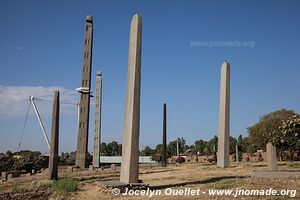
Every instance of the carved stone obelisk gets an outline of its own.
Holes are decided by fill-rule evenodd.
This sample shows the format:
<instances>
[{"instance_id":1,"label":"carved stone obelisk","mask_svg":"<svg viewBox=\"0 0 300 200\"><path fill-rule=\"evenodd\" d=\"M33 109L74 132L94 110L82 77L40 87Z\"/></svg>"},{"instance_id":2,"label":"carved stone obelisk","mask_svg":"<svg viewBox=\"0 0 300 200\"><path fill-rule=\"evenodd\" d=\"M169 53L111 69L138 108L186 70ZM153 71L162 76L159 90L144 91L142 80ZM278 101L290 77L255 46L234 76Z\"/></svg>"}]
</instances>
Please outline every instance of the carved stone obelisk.
<instances>
[{"instance_id":1,"label":"carved stone obelisk","mask_svg":"<svg viewBox=\"0 0 300 200\"><path fill-rule=\"evenodd\" d=\"M84 56L82 74L82 80L81 87L79 91L81 93L80 97L79 110L78 138L77 142L76 165L81 168L86 168L86 157L88 150L88 143L89 121L90 105L91 77L92 55L93 31L93 16L86 16L86 25L84 39Z\"/></svg>"},{"instance_id":2,"label":"carved stone obelisk","mask_svg":"<svg viewBox=\"0 0 300 200\"><path fill-rule=\"evenodd\" d=\"M225 168L229 166L229 146L230 124L230 64L226 61L222 64L221 71L220 96L219 124L218 143L217 165L218 167Z\"/></svg>"},{"instance_id":3,"label":"carved stone obelisk","mask_svg":"<svg viewBox=\"0 0 300 200\"><path fill-rule=\"evenodd\" d=\"M50 149L49 164L48 179L51 180L55 179L54 180L58 179L58 155L59 135L59 112L60 108L59 101L59 91L55 91L54 96L53 109L52 114L52 118L51 137Z\"/></svg>"},{"instance_id":4,"label":"carved stone obelisk","mask_svg":"<svg viewBox=\"0 0 300 200\"><path fill-rule=\"evenodd\" d=\"M102 94L102 73L99 71L98 70L96 77L96 92L95 107L94 126L94 139L93 158L93 165L95 168L99 168L100 166L100 152L101 132L101 122Z\"/></svg>"},{"instance_id":5,"label":"carved stone obelisk","mask_svg":"<svg viewBox=\"0 0 300 200\"><path fill-rule=\"evenodd\" d=\"M142 18L138 15L134 15L131 22L130 33L129 51L128 64L128 70L126 92L126 105L125 109L124 130L123 135L122 158L121 171L120 178L120 182L127 183L138 183L139 163L139 140L140 118L140 101L141 67L141 54L142 32Z\"/></svg>"},{"instance_id":6,"label":"carved stone obelisk","mask_svg":"<svg viewBox=\"0 0 300 200\"><path fill-rule=\"evenodd\" d=\"M163 149L162 164L163 167L166 167L167 159L167 138L166 133L167 135L166 131L167 133L166 128L167 123L166 120L166 111L167 113L166 103L164 103L163 110Z\"/></svg>"}]
</instances>

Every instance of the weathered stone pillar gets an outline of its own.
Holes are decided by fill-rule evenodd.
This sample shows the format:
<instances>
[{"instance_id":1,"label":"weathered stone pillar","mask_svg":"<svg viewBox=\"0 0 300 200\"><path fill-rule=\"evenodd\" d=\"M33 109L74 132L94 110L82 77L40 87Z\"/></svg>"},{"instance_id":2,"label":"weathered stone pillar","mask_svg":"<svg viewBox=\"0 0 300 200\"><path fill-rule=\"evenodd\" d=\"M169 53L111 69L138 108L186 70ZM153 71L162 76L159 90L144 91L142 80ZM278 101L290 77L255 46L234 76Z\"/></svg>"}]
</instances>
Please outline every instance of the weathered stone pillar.
<instances>
[{"instance_id":1,"label":"weathered stone pillar","mask_svg":"<svg viewBox=\"0 0 300 200\"><path fill-rule=\"evenodd\" d=\"M58 177L58 155L59 135L59 112L60 108L59 97L59 91L55 91L54 96L53 108L52 115L52 119L51 138L50 151L48 177L49 180L57 179Z\"/></svg>"},{"instance_id":2,"label":"weathered stone pillar","mask_svg":"<svg viewBox=\"0 0 300 200\"><path fill-rule=\"evenodd\" d=\"M218 144L217 167L225 168L229 166L229 146L230 124L230 64L226 61L222 64L221 73L220 94L220 101L219 122Z\"/></svg>"},{"instance_id":3,"label":"weathered stone pillar","mask_svg":"<svg viewBox=\"0 0 300 200\"><path fill-rule=\"evenodd\" d=\"M93 158L93 165L95 168L99 168L100 166L100 153L101 133L101 118L102 98L102 74L99 70L97 73L96 80L96 91L95 108L94 127L94 139Z\"/></svg>"},{"instance_id":4,"label":"weathered stone pillar","mask_svg":"<svg viewBox=\"0 0 300 200\"><path fill-rule=\"evenodd\" d=\"M166 103L164 103L163 110L163 150L162 165L164 167L166 167L167 159L167 144L166 129L167 122L166 121L166 111L167 113L166 108L167 110L166 105Z\"/></svg>"},{"instance_id":5,"label":"weathered stone pillar","mask_svg":"<svg viewBox=\"0 0 300 200\"><path fill-rule=\"evenodd\" d=\"M82 80L81 87L79 91L81 95L80 96L79 110L78 133L77 145L76 160L76 166L82 168L86 168L86 158L88 151L88 142L89 124L90 102L91 81L92 59L93 34L93 16L86 16L86 24L84 38L84 55L82 73Z\"/></svg>"},{"instance_id":6,"label":"weathered stone pillar","mask_svg":"<svg viewBox=\"0 0 300 200\"><path fill-rule=\"evenodd\" d=\"M276 151L276 147L274 146L270 143L268 143L267 146L267 158L268 170L274 171L278 170L277 160Z\"/></svg>"},{"instance_id":7,"label":"weathered stone pillar","mask_svg":"<svg viewBox=\"0 0 300 200\"><path fill-rule=\"evenodd\" d=\"M239 160L239 154L238 145L236 145L236 161L238 164Z\"/></svg>"},{"instance_id":8,"label":"weathered stone pillar","mask_svg":"<svg viewBox=\"0 0 300 200\"><path fill-rule=\"evenodd\" d=\"M126 92L126 103L124 125L123 139L122 154L122 161L121 168L120 181L124 183L137 183L139 179L138 180L139 166L139 140L140 118L140 94L141 72L141 54L142 32L142 18L138 15L134 15L131 22L130 33L129 51L128 66L127 85Z\"/></svg>"}]
</instances>

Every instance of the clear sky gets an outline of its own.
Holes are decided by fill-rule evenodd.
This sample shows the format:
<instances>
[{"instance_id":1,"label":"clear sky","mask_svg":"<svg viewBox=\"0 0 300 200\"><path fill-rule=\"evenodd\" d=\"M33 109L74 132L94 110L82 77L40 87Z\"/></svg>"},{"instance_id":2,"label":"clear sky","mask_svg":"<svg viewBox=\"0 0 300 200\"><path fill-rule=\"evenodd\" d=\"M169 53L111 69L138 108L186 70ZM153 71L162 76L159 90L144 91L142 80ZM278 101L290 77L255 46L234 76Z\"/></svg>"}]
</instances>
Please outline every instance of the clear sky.
<instances>
[{"instance_id":1,"label":"clear sky","mask_svg":"<svg viewBox=\"0 0 300 200\"><path fill-rule=\"evenodd\" d=\"M162 141L162 103L167 102L168 116L168 141L184 136L189 145L197 139L210 139L216 134L218 127L220 72L221 64L225 59L231 63L231 135L235 137L241 134L247 136L246 128L257 122L260 116L278 109L285 108L300 112L299 74L300 32L299 22L300 16L300 1L247 1L243 0L229 1L116 1L96 1L70 0L66 1L34 0L19 1L13 0L0 0L0 8L0 152L8 150L16 151L20 138L30 95L52 100L53 90L58 88L62 91L61 96L64 101L73 102L79 101L74 89L80 86L83 57L83 39L86 15L92 15L94 19L94 33L92 79L92 88L94 92L96 70L103 71L103 86L102 141L107 142L115 141L122 142L122 135L124 112L130 20L135 13L141 14L143 19L141 118L140 146L154 146ZM76 106L65 105L61 107L60 151L72 151L76 150L77 132ZM32 109L24 133L21 149L47 151L47 147ZM36 101L49 136L51 123L51 102ZM93 124L91 120L88 150L92 151ZM93 120L93 103L90 118Z\"/></svg>"}]
</instances>

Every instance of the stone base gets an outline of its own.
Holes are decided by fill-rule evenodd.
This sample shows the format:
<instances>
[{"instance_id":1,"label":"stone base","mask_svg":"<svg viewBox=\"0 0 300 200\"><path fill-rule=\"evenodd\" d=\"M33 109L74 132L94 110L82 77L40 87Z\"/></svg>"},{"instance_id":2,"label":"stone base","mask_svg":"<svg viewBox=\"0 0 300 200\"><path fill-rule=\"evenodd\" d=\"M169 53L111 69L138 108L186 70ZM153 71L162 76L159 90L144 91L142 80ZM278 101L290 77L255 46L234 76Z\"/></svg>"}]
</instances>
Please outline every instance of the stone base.
<instances>
[{"instance_id":1,"label":"stone base","mask_svg":"<svg viewBox=\"0 0 300 200\"><path fill-rule=\"evenodd\" d=\"M116 165L115 164L111 164L110 170L111 169L112 171L116 171Z\"/></svg>"},{"instance_id":2,"label":"stone base","mask_svg":"<svg viewBox=\"0 0 300 200\"><path fill-rule=\"evenodd\" d=\"M69 173L82 171L83 170L76 166L69 166L67 169L68 174Z\"/></svg>"},{"instance_id":3,"label":"stone base","mask_svg":"<svg viewBox=\"0 0 300 200\"><path fill-rule=\"evenodd\" d=\"M89 166L89 171L94 171L96 168L92 165Z\"/></svg>"},{"instance_id":4,"label":"stone base","mask_svg":"<svg viewBox=\"0 0 300 200\"><path fill-rule=\"evenodd\" d=\"M1 177L1 180L6 181L8 177L8 172L2 172L1 175L2 179Z\"/></svg>"},{"instance_id":5,"label":"stone base","mask_svg":"<svg viewBox=\"0 0 300 200\"><path fill-rule=\"evenodd\" d=\"M95 182L96 185L103 188L117 188L121 189L121 190L126 188L135 189L141 189L149 187L149 184L139 183L135 183L129 184L118 181L120 180L117 180L113 181L99 181Z\"/></svg>"},{"instance_id":6,"label":"stone base","mask_svg":"<svg viewBox=\"0 0 300 200\"><path fill-rule=\"evenodd\" d=\"M8 171L10 172L6 172L8 173L7 178L7 180L9 180L13 178L16 178L21 176L21 173L17 171Z\"/></svg>"},{"instance_id":7,"label":"stone base","mask_svg":"<svg viewBox=\"0 0 300 200\"><path fill-rule=\"evenodd\" d=\"M251 177L256 178L300 178L300 171L253 171L251 175Z\"/></svg>"},{"instance_id":8,"label":"stone base","mask_svg":"<svg viewBox=\"0 0 300 200\"><path fill-rule=\"evenodd\" d=\"M123 183L119 181L115 180L117 181L97 181L96 184L97 186L105 188L124 188L129 186L129 184Z\"/></svg>"}]
</instances>

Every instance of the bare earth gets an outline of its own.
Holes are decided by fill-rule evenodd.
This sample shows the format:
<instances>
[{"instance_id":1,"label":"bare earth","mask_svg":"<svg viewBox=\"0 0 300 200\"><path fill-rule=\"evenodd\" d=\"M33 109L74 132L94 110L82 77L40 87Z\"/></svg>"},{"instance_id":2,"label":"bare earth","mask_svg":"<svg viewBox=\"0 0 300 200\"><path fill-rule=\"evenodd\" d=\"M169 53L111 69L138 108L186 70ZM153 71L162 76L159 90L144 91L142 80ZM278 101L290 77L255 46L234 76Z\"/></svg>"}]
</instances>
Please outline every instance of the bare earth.
<instances>
[{"instance_id":1,"label":"bare earth","mask_svg":"<svg viewBox=\"0 0 300 200\"><path fill-rule=\"evenodd\" d=\"M65 199L75 200L92 199L126 199L130 200L143 199L178 199L182 200L189 199L247 199L300 199L300 183L299 179L263 179L251 178L251 172L254 170L266 169L266 163L262 162L255 163L231 163L230 167L226 169L217 168L215 164L193 163L186 163L178 165L173 164L169 165L165 168L144 166L140 166L140 179L146 184L150 184L150 190L157 193L150 198L150 193L143 195L140 194L136 195L114 195L111 189L100 188L95 182L98 181L115 180L119 180L119 167L116 172L111 170L77 172L69 174L67 173L60 173L61 176L71 176L77 178L80 182L79 190L68 195ZM284 190L297 190L296 196L292 198L291 195L282 196L282 195L273 196L269 195L255 196L238 195L236 198L233 195L237 189L242 190L263 190L276 189L277 191ZM224 190L233 190L232 195L209 195L208 191L213 189ZM164 193L180 191L178 190L189 190L200 191L197 196L187 192L183 195L175 194L167 195ZM11 190L13 182L0 183L0 191L7 191ZM295 168L291 168L285 163L279 163L279 170L300 170ZM32 178L31 180L23 183L18 183L18 188L25 188L31 187ZM43 177L39 177L38 181L42 181Z\"/></svg>"},{"instance_id":2,"label":"bare earth","mask_svg":"<svg viewBox=\"0 0 300 200\"><path fill-rule=\"evenodd\" d=\"M154 188L162 188L162 195L157 195L150 197L153 199L203 199L289 199L300 199L299 188L300 190L300 183L299 179L259 179L251 178L251 174L252 170L266 169L265 163L243 163L238 165L234 163L231 164L230 168L224 169L217 168L215 164L186 163L185 164L175 165L170 165L166 168L156 167L141 167L140 178L144 183L149 184ZM204 194L201 192L199 196L195 195L164 195L165 188L171 188L177 190L183 190L189 188L206 192L210 189L232 189L235 191L236 188L249 190L254 189L260 190L272 188L278 190L286 189L293 190L297 190L298 194L293 198L289 196L247 196L237 196L236 198L232 195L228 196L223 195L219 196L211 196L207 193ZM93 182L84 184L80 186L80 190L73 194L70 199L74 200L91 199L146 199L150 198L149 195L136 195L132 196L126 195L113 195L111 190L105 190L97 186L94 181ZM278 169L288 169L287 165L281 165Z\"/></svg>"}]
</instances>

